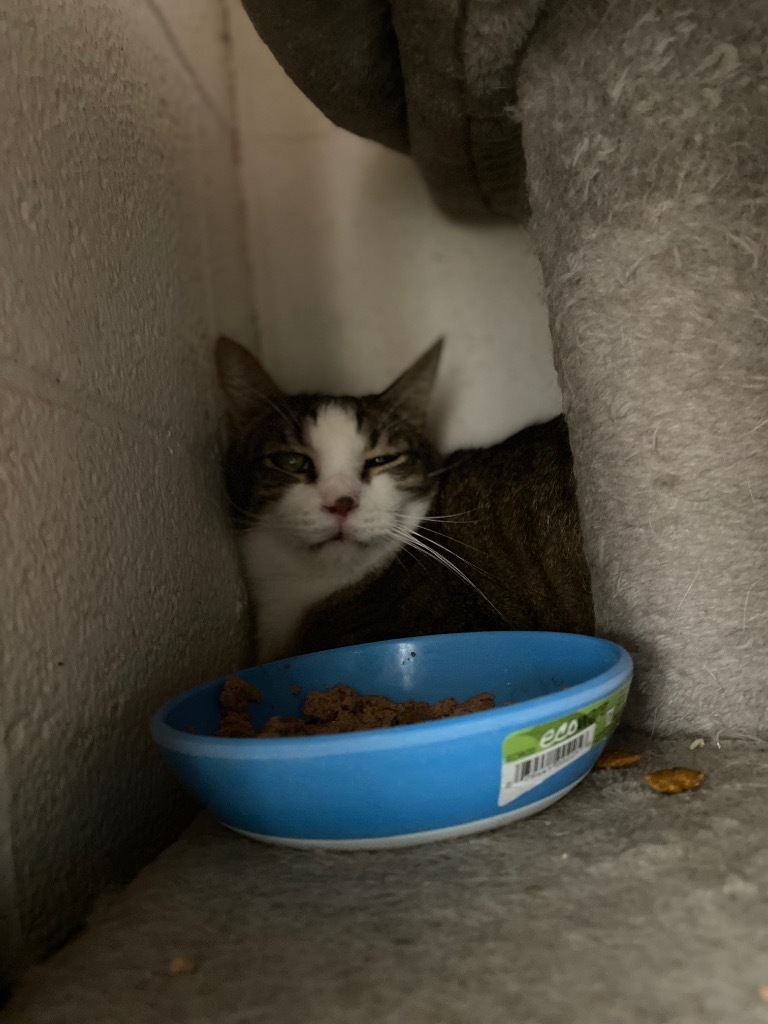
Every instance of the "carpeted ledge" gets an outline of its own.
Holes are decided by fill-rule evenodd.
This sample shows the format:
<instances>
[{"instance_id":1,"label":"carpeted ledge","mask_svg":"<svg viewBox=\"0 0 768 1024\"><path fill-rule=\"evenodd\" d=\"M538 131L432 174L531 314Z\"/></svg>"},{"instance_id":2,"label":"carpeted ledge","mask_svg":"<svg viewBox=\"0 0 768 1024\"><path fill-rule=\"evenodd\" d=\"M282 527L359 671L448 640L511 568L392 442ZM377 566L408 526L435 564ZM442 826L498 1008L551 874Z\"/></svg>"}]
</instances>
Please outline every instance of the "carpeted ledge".
<instances>
[{"instance_id":1,"label":"carpeted ledge","mask_svg":"<svg viewBox=\"0 0 768 1024\"><path fill-rule=\"evenodd\" d=\"M634 740L647 755L641 768L594 773L564 801L537 817L484 836L407 850L369 854L300 853L264 847L228 833L203 817L125 890L102 899L83 935L29 975L7 1011L7 1024L205 1024L679 1024L756 1024L768 1021L768 1003L760 999L760 987L768 983L768 917L764 886L768 873L765 819L768 755L751 744L732 742L690 750L688 741ZM641 782L644 769L678 764L700 768L711 774L701 790L673 797L654 794ZM191 976L170 977L169 963L177 954L193 957L198 967Z\"/></svg>"}]
</instances>

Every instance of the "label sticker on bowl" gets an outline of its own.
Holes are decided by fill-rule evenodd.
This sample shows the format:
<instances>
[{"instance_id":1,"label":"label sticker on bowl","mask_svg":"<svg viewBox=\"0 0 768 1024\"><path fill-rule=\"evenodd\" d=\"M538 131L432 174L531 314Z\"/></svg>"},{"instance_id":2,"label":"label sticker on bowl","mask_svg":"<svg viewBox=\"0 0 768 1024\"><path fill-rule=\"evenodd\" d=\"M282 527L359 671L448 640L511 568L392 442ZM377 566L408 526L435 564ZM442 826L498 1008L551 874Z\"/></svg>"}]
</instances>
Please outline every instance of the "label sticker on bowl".
<instances>
[{"instance_id":1,"label":"label sticker on bowl","mask_svg":"<svg viewBox=\"0 0 768 1024\"><path fill-rule=\"evenodd\" d=\"M500 807L510 803L538 785L605 739L617 725L625 704L630 685L629 680L624 686L604 700L585 707L574 713L507 735L502 743L501 782L498 801Z\"/></svg>"}]
</instances>

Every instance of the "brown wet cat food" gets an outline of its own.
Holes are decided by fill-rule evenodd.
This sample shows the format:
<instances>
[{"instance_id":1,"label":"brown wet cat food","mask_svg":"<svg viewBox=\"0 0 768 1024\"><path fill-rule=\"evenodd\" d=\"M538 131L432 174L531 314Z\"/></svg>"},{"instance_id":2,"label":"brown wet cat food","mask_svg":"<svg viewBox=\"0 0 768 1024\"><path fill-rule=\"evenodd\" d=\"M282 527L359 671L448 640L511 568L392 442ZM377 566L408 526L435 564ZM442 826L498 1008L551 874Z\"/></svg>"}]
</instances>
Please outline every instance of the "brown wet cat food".
<instances>
[{"instance_id":1,"label":"brown wet cat food","mask_svg":"<svg viewBox=\"0 0 768 1024\"><path fill-rule=\"evenodd\" d=\"M232 677L224 683L219 698L221 713L219 724L215 735L221 737L253 738L258 734L251 722L248 712L248 703L260 703L262 698L257 688L236 677Z\"/></svg>"},{"instance_id":2,"label":"brown wet cat food","mask_svg":"<svg viewBox=\"0 0 768 1024\"><path fill-rule=\"evenodd\" d=\"M362 696L348 686L338 685L326 692L312 691L307 694L300 717L272 717L259 732L254 728L247 713L248 700L261 700L258 690L233 677L224 684L220 700L223 715L216 735L241 738L307 736L344 733L430 721L469 714L495 708L495 699L491 693L479 693L463 702L458 702L451 696L433 703L410 700L395 702L383 696ZM248 697L248 691L256 693L257 697Z\"/></svg>"}]
</instances>

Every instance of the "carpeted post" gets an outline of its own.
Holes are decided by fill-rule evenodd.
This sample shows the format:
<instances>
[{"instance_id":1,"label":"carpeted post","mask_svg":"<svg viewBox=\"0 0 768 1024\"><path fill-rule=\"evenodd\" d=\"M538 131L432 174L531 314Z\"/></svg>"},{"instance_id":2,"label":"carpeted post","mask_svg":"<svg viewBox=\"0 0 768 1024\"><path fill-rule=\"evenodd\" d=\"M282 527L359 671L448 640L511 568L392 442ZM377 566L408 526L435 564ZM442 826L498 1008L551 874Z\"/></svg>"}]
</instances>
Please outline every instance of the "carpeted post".
<instances>
[{"instance_id":1,"label":"carpeted post","mask_svg":"<svg viewBox=\"0 0 768 1024\"><path fill-rule=\"evenodd\" d=\"M557 7L537 28L521 71L519 108L528 168L533 235L544 269L556 356L573 444L583 522L600 632L625 644L637 656L637 683L629 715L636 725L657 730L751 735L767 731L768 656L768 5L762 0L682 2L572 0Z\"/></svg>"}]
</instances>

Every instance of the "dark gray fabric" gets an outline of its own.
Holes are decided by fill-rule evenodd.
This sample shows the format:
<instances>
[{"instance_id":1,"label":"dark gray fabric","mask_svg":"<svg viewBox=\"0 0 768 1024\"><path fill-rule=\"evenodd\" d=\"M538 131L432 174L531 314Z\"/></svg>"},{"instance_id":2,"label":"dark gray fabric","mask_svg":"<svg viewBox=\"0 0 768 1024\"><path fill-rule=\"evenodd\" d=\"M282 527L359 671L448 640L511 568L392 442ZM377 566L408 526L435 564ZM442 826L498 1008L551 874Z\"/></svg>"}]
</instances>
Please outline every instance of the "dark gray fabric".
<instances>
[{"instance_id":1,"label":"dark gray fabric","mask_svg":"<svg viewBox=\"0 0 768 1024\"><path fill-rule=\"evenodd\" d=\"M337 125L394 149L411 153L423 173L434 198L444 211L458 217L504 216L520 219L526 215L525 166L515 104L519 57L545 0L302 0L286 4L284 0L242 0L254 26L296 85Z\"/></svg>"},{"instance_id":2,"label":"dark gray fabric","mask_svg":"<svg viewBox=\"0 0 768 1024\"><path fill-rule=\"evenodd\" d=\"M393 27L389 0L243 0L243 5L257 31L286 72L311 101L334 123L354 133L401 151L409 149L404 87L401 74L398 46Z\"/></svg>"}]
</instances>

